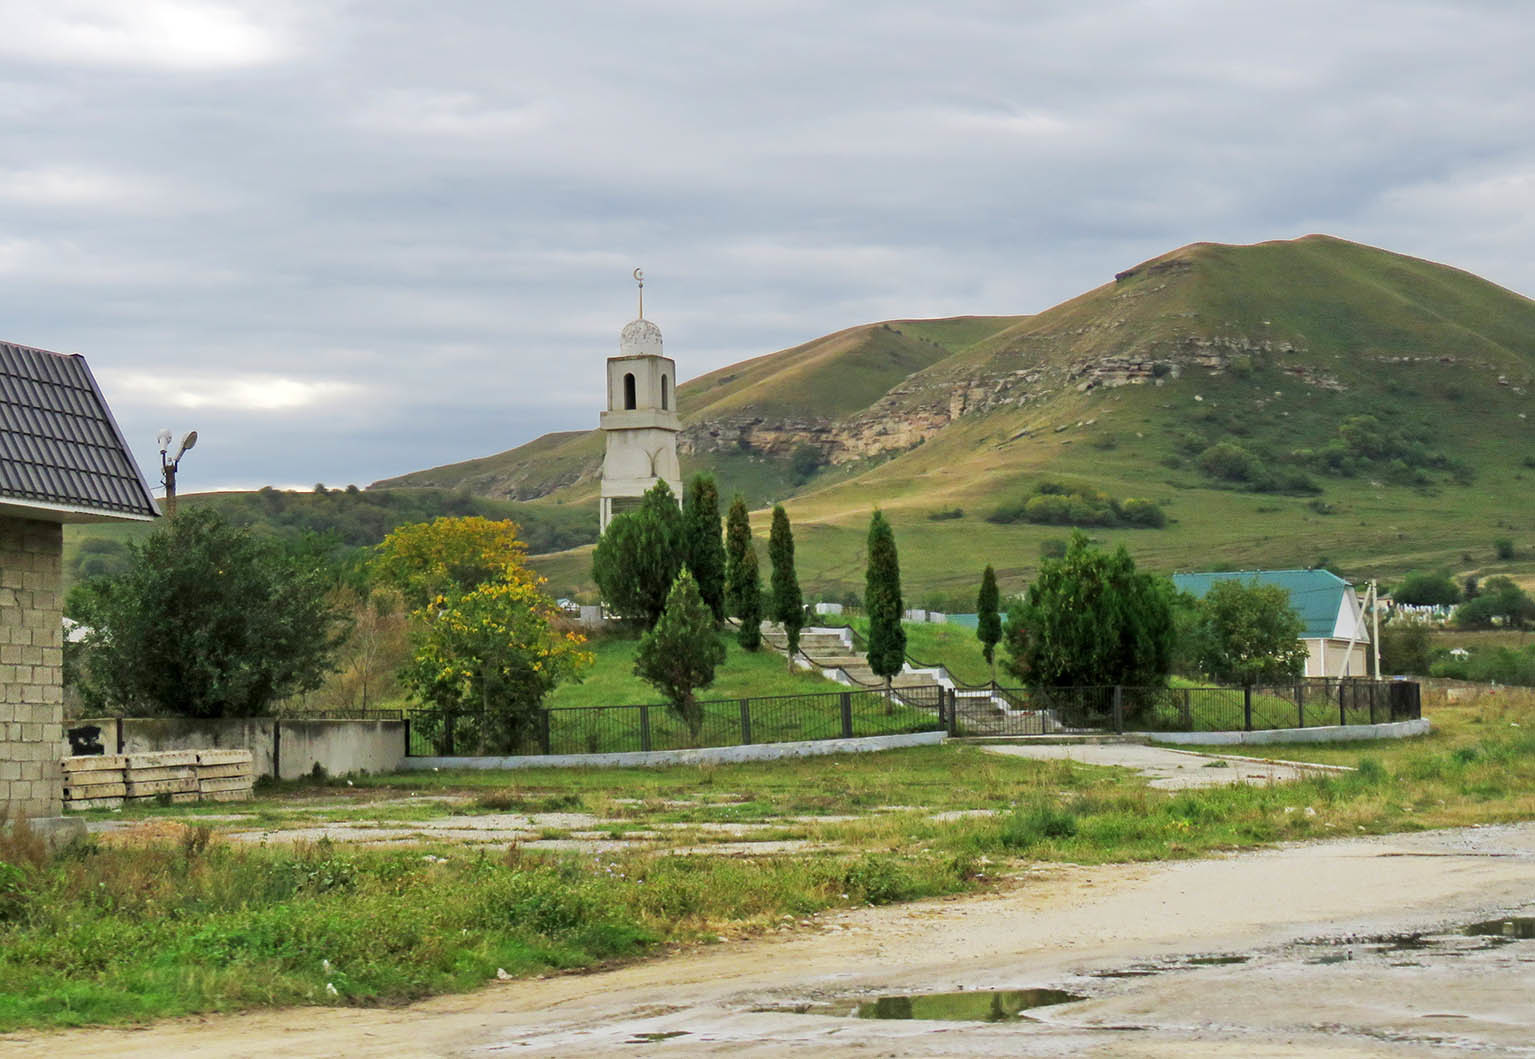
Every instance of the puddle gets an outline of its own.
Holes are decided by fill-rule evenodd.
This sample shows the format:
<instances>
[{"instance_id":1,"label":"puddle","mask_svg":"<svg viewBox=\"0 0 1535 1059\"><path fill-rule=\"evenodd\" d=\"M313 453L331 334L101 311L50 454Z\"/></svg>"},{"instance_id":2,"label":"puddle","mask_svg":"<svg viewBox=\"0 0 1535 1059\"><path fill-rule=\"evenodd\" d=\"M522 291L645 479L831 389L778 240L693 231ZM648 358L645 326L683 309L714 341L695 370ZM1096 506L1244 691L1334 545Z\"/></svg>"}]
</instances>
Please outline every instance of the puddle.
<instances>
[{"instance_id":1,"label":"puddle","mask_svg":"<svg viewBox=\"0 0 1535 1059\"><path fill-rule=\"evenodd\" d=\"M1466 935L1476 937L1489 937L1513 940L1535 940L1535 917L1529 916L1499 918L1470 925L1463 929Z\"/></svg>"},{"instance_id":2,"label":"puddle","mask_svg":"<svg viewBox=\"0 0 1535 1059\"><path fill-rule=\"evenodd\" d=\"M860 1004L855 1013L857 1017L868 1019L905 1019L1002 1022L1026 1018L1021 1013L1025 1010L1083 1000L1084 996L1054 989L1026 989L999 991L979 991L882 997L874 1001Z\"/></svg>"},{"instance_id":3,"label":"puddle","mask_svg":"<svg viewBox=\"0 0 1535 1059\"><path fill-rule=\"evenodd\" d=\"M1169 972L1199 967L1235 965L1250 962L1253 956L1241 954L1197 954L1172 958L1154 963L1138 963L1115 969L1092 972L1091 977L1106 979L1123 979L1153 976Z\"/></svg>"}]
</instances>

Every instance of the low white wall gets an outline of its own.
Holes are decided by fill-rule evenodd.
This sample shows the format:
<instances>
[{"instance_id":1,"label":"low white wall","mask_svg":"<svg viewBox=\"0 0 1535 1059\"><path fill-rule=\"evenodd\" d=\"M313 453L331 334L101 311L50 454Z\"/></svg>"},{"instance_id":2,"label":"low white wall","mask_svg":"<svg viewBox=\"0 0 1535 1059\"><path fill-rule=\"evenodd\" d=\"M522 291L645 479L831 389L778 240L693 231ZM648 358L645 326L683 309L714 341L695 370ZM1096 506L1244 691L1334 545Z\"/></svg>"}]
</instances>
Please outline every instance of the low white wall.
<instances>
[{"instance_id":1,"label":"low white wall","mask_svg":"<svg viewBox=\"0 0 1535 1059\"><path fill-rule=\"evenodd\" d=\"M691 764L717 764L848 753L868 752L922 745L939 745L947 736L942 732L924 732L884 736L802 741L663 751L490 757L408 757L400 767L405 770L428 770L442 768L477 769L519 769L549 767L656 767Z\"/></svg>"},{"instance_id":2,"label":"low white wall","mask_svg":"<svg viewBox=\"0 0 1535 1059\"><path fill-rule=\"evenodd\" d=\"M1222 745L1333 742L1402 738L1426 734L1431 730L1428 718L1376 724L1245 731L1200 732L1151 732L1125 733L1129 736L1161 743L1183 745Z\"/></svg>"},{"instance_id":3,"label":"low white wall","mask_svg":"<svg viewBox=\"0 0 1535 1059\"><path fill-rule=\"evenodd\" d=\"M244 749L252 751L254 775L294 779L310 774L317 762L327 774L338 776L357 771L384 772L397 770L405 754L405 725L404 721L316 720L293 718L229 718L205 719L172 717L164 718L96 718L70 722L65 729L94 724L102 729L100 740L107 754L118 753L119 737L123 754L192 749ZM61 749L61 757L72 753L66 741Z\"/></svg>"}]
</instances>

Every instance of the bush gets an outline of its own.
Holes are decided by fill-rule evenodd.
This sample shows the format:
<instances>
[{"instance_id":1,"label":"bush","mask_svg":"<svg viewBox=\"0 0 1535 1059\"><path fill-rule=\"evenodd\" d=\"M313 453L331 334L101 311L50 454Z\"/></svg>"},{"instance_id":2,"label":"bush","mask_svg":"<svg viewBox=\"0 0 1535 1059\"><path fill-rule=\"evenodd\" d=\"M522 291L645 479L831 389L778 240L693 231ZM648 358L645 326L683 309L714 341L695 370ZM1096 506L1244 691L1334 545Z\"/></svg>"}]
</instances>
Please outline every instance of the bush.
<instances>
[{"instance_id":1,"label":"bush","mask_svg":"<svg viewBox=\"0 0 1535 1059\"><path fill-rule=\"evenodd\" d=\"M1077 833L1077 819L1075 813L1042 796L1033 802L1016 807L1003 822L1000 837L1001 844L1008 849L1026 850L1050 838L1070 838Z\"/></svg>"},{"instance_id":2,"label":"bush","mask_svg":"<svg viewBox=\"0 0 1535 1059\"><path fill-rule=\"evenodd\" d=\"M1220 480L1251 485L1266 480L1268 476L1267 469L1260 457L1234 442L1220 442L1204 450L1199 456L1199 465L1205 473Z\"/></svg>"},{"instance_id":3,"label":"bush","mask_svg":"<svg viewBox=\"0 0 1535 1059\"><path fill-rule=\"evenodd\" d=\"M1461 601L1461 593L1459 588L1448 574L1443 572L1433 573L1416 572L1408 575L1392 594L1396 602L1418 606L1449 606Z\"/></svg>"},{"instance_id":4,"label":"bush","mask_svg":"<svg viewBox=\"0 0 1535 1059\"><path fill-rule=\"evenodd\" d=\"M129 545L129 566L122 574L79 584L70 594L66 610L91 631L76 653L82 698L91 709L122 708L197 717L260 716L282 697L319 688L341 641L343 621L331 595L335 578L313 549L289 548L234 527L211 509L193 507L164 522L141 544Z\"/></svg>"},{"instance_id":5,"label":"bush","mask_svg":"<svg viewBox=\"0 0 1535 1059\"><path fill-rule=\"evenodd\" d=\"M1498 560L1510 560L1515 558L1516 552L1514 542L1509 538L1498 538L1493 541L1494 554Z\"/></svg>"}]
</instances>

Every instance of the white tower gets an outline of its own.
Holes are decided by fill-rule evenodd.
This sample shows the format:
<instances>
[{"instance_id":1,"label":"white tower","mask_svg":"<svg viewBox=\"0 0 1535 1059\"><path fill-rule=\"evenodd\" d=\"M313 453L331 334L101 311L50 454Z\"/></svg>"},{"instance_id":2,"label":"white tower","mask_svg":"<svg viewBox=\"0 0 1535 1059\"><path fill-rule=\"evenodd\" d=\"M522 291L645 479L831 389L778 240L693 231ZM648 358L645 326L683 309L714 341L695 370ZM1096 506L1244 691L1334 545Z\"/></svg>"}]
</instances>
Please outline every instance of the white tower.
<instances>
[{"instance_id":1,"label":"white tower","mask_svg":"<svg viewBox=\"0 0 1535 1059\"><path fill-rule=\"evenodd\" d=\"M674 362L662 355L661 329L643 317L643 273L637 268L633 273L640 286L640 316L622 328L618 355L607 360L607 410L601 413L600 424L606 439L600 506L600 530L605 532L614 515L639 504L641 496L663 478L681 502L682 484L676 442L681 423L676 411L676 375Z\"/></svg>"}]
</instances>

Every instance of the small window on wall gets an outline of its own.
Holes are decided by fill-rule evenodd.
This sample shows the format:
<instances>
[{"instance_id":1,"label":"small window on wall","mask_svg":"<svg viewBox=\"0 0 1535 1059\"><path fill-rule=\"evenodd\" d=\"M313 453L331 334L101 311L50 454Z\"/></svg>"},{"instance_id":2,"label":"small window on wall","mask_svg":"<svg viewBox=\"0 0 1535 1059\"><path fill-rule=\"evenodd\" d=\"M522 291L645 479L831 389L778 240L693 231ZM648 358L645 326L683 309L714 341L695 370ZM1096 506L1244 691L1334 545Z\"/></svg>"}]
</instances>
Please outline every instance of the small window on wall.
<instances>
[{"instance_id":1,"label":"small window on wall","mask_svg":"<svg viewBox=\"0 0 1535 1059\"><path fill-rule=\"evenodd\" d=\"M667 410L669 406L669 381L666 375L662 374L660 382L660 409Z\"/></svg>"},{"instance_id":2,"label":"small window on wall","mask_svg":"<svg viewBox=\"0 0 1535 1059\"><path fill-rule=\"evenodd\" d=\"M634 373L626 373L624 377L624 409L629 410L636 409L637 405L636 392L636 383Z\"/></svg>"}]
</instances>

